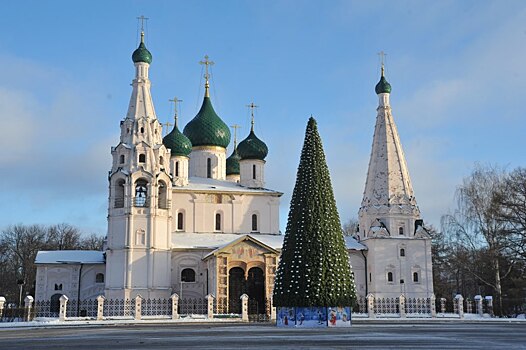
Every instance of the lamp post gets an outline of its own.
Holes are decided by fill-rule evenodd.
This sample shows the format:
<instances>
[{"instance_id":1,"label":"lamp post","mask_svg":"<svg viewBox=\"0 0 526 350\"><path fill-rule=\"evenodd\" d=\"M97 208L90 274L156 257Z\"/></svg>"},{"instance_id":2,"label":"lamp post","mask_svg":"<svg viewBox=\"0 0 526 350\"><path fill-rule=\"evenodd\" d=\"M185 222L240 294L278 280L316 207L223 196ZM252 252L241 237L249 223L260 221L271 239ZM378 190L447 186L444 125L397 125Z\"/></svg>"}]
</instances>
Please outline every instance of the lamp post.
<instances>
[{"instance_id":1,"label":"lamp post","mask_svg":"<svg viewBox=\"0 0 526 350\"><path fill-rule=\"evenodd\" d=\"M18 307L21 307L22 297L22 293L23 287L25 283L23 279L19 279L18 278L17 283L19 287L19 300Z\"/></svg>"}]
</instances>

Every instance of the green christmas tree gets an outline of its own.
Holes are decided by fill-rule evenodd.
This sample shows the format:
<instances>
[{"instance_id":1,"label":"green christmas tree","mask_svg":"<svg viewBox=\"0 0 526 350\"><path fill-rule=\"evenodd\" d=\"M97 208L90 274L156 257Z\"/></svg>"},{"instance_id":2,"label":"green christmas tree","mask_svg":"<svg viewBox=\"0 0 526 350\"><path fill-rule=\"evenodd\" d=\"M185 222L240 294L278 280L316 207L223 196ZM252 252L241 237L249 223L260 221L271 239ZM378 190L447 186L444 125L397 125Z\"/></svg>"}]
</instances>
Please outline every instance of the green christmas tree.
<instances>
[{"instance_id":1,"label":"green christmas tree","mask_svg":"<svg viewBox=\"0 0 526 350\"><path fill-rule=\"evenodd\" d=\"M311 117L308 122L295 185L292 197L284 241L275 281L273 300L274 305L279 307L308 306L353 306L356 299L356 292L353 274L350 267L339 216L336 206L330 176L315 119Z\"/></svg>"}]
</instances>

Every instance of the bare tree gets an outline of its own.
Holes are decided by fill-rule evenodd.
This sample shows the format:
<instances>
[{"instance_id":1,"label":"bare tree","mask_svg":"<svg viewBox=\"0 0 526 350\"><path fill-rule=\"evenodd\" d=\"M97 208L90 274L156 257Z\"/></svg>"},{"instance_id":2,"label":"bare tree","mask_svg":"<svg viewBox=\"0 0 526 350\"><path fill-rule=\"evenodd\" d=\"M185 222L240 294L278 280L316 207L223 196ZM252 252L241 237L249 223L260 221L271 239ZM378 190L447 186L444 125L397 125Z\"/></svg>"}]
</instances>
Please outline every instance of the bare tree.
<instances>
[{"instance_id":1,"label":"bare tree","mask_svg":"<svg viewBox=\"0 0 526 350\"><path fill-rule=\"evenodd\" d=\"M95 250L102 251L103 249L104 244L105 240L105 237L97 235L93 233L81 239L80 245L82 249L89 250Z\"/></svg>"},{"instance_id":2,"label":"bare tree","mask_svg":"<svg viewBox=\"0 0 526 350\"><path fill-rule=\"evenodd\" d=\"M350 218L343 226L342 228L345 236L355 236L357 232L358 228L359 222L356 218Z\"/></svg>"},{"instance_id":3,"label":"bare tree","mask_svg":"<svg viewBox=\"0 0 526 350\"><path fill-rule=\"evenodd\" d=\"M49 249L58 250L71 250L80 249L81 237L80 231L77 228L65 223L55 225L48 227L48 233L47 242Z\"/></svg>"},{"instance_id":4,"label":"bare tree","mask_svg":"<svg viewBox=\"0 0 526 350\"><path fill-rule=\"evenodd\" d=\"M495 167L489 167L476 166L471 175L465 179L457 192L458 208L455 214L443 217L443 230L449 234L456 247L457 255L462 256L465 261L464 268L481 282L492 287L496 295L500 312L502 312L502 280L508 277L512 270L514 264L513 260L504 271L501 264L509 244L508 224L500 218L501 209L499 202L504 187L505 177L505 172ZM487 274L480 270L481 263L476 261L481 258L482 251L489 261L492 272L492 278L488 278Z\"/></svg>"}]
</instances>

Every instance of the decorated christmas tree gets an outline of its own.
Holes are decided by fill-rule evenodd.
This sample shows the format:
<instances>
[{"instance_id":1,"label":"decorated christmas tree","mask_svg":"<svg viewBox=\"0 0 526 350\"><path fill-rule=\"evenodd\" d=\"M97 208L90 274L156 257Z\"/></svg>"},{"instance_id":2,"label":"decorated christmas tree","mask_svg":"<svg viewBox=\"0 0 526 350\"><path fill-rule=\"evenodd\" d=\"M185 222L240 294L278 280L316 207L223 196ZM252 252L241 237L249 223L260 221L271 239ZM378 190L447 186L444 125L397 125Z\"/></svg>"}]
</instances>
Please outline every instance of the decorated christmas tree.
<instances>
[{"instance_id":1,"label":"decorated christmas tree","mask_svg":"<svg viewBox=\"0 0 526 350\"><path fill-rule=\"evenodd\" d=\"M280 307L325 306L353 306L356 299L356 292L353 274L350 267L339 216L336 206L330 176L315 119L311 117L308 123L290 207L286 232L276 277L273 298L274 305Z\"/></svg>"}]
</instances>

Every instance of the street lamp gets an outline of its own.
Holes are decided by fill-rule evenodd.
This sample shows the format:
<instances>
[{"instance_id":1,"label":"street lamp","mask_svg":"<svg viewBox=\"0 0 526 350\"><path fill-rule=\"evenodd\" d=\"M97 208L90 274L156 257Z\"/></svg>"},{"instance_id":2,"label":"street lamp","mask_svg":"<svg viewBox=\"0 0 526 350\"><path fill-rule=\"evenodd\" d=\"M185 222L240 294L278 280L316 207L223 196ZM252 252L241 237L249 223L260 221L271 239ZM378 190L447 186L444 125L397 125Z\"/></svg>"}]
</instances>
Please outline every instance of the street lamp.
<instances>
[{"instance_id":1,"label":"street lamp","mask_svg":"<svg viewBox=\"0 0 526 350\"><path fill-rule=\"evenodd\" d=\"M23 279L19 279L18 278L17 283L19 287L19 302L18 306L21 307L22 297L22 293L23 287L25 283Z\"/></svg>"}]
</instances>

